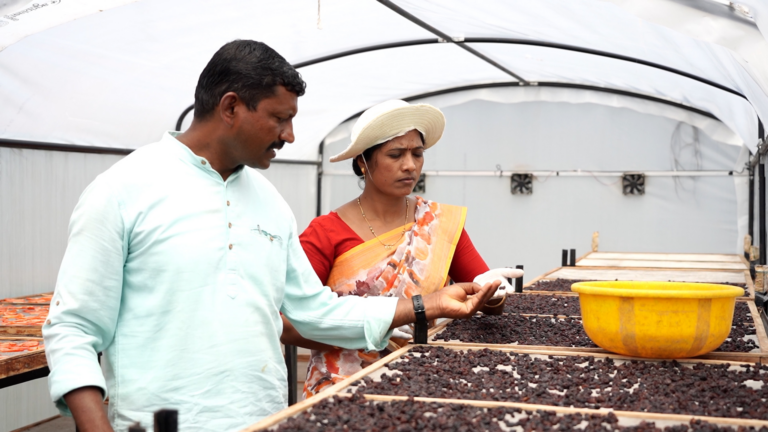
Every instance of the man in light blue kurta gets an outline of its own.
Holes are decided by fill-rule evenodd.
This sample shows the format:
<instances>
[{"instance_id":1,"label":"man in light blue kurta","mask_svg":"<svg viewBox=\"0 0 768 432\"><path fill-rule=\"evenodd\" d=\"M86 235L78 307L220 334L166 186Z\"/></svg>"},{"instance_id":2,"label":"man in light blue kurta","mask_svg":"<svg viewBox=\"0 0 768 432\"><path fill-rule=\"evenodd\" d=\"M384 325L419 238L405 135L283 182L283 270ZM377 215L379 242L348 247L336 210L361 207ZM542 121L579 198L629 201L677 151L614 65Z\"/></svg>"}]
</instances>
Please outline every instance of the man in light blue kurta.
<instances>
[{"instance_id":1,"label":"man in light blue kurta","mask_svg":"<svg viewBox=\"0 0 768 432\"><path fill-rule=\"evenodd\" d=\"M339 347L375 350L384 349L391 329L415 320L414 308L407 300L383 297L339 297L320 284L299 243L294 215L275 188L251 166L266 169L284 143L294 140L291 120L297 111L297 99L304 91L304 84L297 72L280 56L261 42L234 41L219 49L202 73L195 94L195 117L189 129L182 135L164 134L159 142L140 148L103 173L85 190L72 215L69 240L44 331L51 397L63 413L72 412L81 432L121 430L138 421L151 430L153 412L161 408L178 409L180 431L235 431L287 406L286 369L281 351L282 311L303 337ZM492 294L499 283L483 286L457 284L424 297L427 317L463 317L474 313ZM110 399L108 420L101 406L108 394ZM96 358L103 351L106 380Z\"/></svg>"},{"instance_id":2,"label":"man in light blue kurta","mask_svg":"<svg viewBox=\"0 0 768 432\"><path fill-rule=\"evenodd\" d=\"M393 298L376 298L339 302L336 295L320 284L299 243L294 215L275 188L258 171L244 167L225 180L202 159L168 133L159 142L139 149L102 174L86 189L71 219L70 238L45 331L52 371L50 378L52 397L61 403L64 394L85 384L110 389L111 420L116 430L126 430L129 420L151 425L151 413L161 407L180 409L181 421L194 421L195 430L227 431L244 426L287 406L286 370L280 347L281 309L305 337L340 346L384 349L397 300ZM106 383L96 359L95 351L105 351Z\"/></svg>"}]
</instances>

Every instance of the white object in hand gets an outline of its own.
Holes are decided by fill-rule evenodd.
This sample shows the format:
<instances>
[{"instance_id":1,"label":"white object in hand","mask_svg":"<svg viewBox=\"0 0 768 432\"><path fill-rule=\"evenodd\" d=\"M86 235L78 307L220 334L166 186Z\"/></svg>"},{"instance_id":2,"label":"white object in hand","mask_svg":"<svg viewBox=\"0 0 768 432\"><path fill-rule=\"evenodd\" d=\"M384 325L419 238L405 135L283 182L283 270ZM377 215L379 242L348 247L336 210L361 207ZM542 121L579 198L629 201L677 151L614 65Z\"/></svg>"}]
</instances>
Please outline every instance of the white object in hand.
<instances>
[{"instance_id":1,"label":"white object in hand","mask_svg":"<svg viewBox=\"0 0 768 432\"><path fill-rule=\"evenodd\" d=\"M488 283L493 282L497 280L501 281L501 284L492 297L491 300L505 297L508 293L513 291L513 287L508 283L507 278L517 278L523 276L524 271L519 269L505 268L496 268L498 269L493 269L477 276L473 282L483 286Z\"/></svg>"},{"instance_id":2,"label":"white object in hand","mask_svg":"<svg viewBox=\"0 0 768 432\"><path fill-rule=\"evenodd\" d=\"M411 340L413 337L413 329L408 325L404 325L394 329L391 336L397 338L407 340Z\"/></svg>"}]
</instances>

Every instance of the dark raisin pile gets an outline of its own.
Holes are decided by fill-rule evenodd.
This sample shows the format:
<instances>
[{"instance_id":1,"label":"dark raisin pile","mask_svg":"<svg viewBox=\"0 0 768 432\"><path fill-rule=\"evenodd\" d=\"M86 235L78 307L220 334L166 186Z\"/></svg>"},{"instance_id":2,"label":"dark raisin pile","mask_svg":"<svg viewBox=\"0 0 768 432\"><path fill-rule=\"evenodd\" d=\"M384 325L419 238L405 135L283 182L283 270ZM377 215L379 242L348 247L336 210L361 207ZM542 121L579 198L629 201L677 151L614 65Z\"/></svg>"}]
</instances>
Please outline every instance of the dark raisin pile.
<instances>
[{"instance_id":1,"label":"dark raisin pile","mask_svg":"<svg viewBox=\"0 0 768 432\"><path fill-rule=\"evenodd\" d=\"M529 286L524 288L525 291L566 291L570 292L572 284L580 282L585 282L585 280L578 280L558 279L553 280L541 280L536 282Z\"/></svg>"},{"instance_id":2,"label":"dark raisin pile","mask_svg":"<svg viewBox=\"0 0 768 432\"><path fill-rule=\"evenodd\" d=\"M504 307L504 312L514 314L534 314L547 315L570 316L581 316L579 298L575 296L545 295L540 295L510 294L507 297Z\"/></svg>"},{"instance_id":3,"label":"dark raisin pile","mask_svg":"<svg viewBox=\"0 0 768 432\"><path fill-rule=\"evenodd\" d=\"M642 421L637 426L627 427L619 426L619 420L612 412L606 415L588 414L570 414L560 415L547 411L526 411L515 408L482 408L465 405L421 402L415 400L384 402L368 402L361 395L356 394L350 398L336 396L326 399L304 412L281 423L276 430L285 432L322 430L351 432L358 431L503 431L502 424L507 428L520 427L525 431L570 431L575 430L608 432L613 431L662 431L653 423ZM735 431L733 429L699 421L693 421L687 425L671 426L662 430L671 432L698 431ZM757 429L749 428L738 430L753 431ZM768 432L768 428L762 428L760 432Z\"/></svg>"},{"instance_id":4,"label":"dark raisin pile","mask_svg":"<svg viewBox=\"0 0 768 432\"><path fill-rule=\"evenodd\" d=\"M455 320L448 324L445 329L434 336L434 341L459 341L467 343L537 345L563 347L597 348L584 330L582 322L577 318L556 318L545 316L526 316L510 314L496 316L486 315L480 315L464 320ZM717 350L723 352L749 352L759 348L753 339L744 339L745 335L756 335L754 326L734 319L730 335Z\"/></svg>"},{"instance_id":5,"label":"dark raisin pile","mask_svg":"<svg viewBox=\"0 0 768 432\"><path fill-rule=\"evenodd\" d=\"M504 312L511 314L530 314L564 316L579 317L581 313L579 300L578 296L542 295L531 294L529 295L512 294L507 297L504 307ZM737 302L735 308L733 321L734 325L748 323L752 323L751 313L746 302Z\"/></svg>"},{"instance_id":6,"label":"dark raisin pile","mask_svg":"<svg viewBox=\"0 0 768 432\"><path fill-rule=\"evenodd\" d=\"M553 346L598 348L584 331L581 321L573 318L530 317L519 315L510 314L497 316L481 315L464 320L454 320L442 331L435 336L435 340L469 342L473 343L496 344L543 345Z\"/></svg>"},{"instance_id":7,"label":"dark raisin pile","mask_svg":"<svg viewBox=\"0 0 768 432\"><path fill-rule=\"evenodd\" d=\"M728 339L716 350L723 352L749 352L759 348L757 344L751 339L744 340L743 338L748 335L755 335L756 331L754 326L745 324L739 325L735 321Z\"/></svg>"},{"instance_id":8,"label":"dark raisin pile","mask_svg":"<svg viewBox=\"0 0 768 432\"><path fill-rule=\"evenodd\" d=\"M571 285L575 283L589 281L587 280L554 279L556 280L541 280L534 283L529 286L524 288L525 291L571 291ZM736 286L745 289L745 296L748 296L747 287L746 283L717 283L719 284ZM700 282L703 283L711 283L709 282Z\"/></svg>"},{"instance_id":9,"label":"dark raisin pile","mask_svg":"<svg viewBox=\"0 0 768 432\"><path fill-rule=\"evenodd\" d=\"M486 349L467 352L440 347L419 346L403 356L403 360L386 365L394 373L382 375L379 382L367 377L357 383L359 391L372 394L518 402L590 408L612 408L618 410L759 419L768 420L768 406L764 403L768 395L768 366L747 365L742 368L730 370L730 364L709 364L697 363L688 368L675 361L650 362L640 361L622 362L585 356L535 358L527 354L507 353Z\"/></svg>"}]
</instances>

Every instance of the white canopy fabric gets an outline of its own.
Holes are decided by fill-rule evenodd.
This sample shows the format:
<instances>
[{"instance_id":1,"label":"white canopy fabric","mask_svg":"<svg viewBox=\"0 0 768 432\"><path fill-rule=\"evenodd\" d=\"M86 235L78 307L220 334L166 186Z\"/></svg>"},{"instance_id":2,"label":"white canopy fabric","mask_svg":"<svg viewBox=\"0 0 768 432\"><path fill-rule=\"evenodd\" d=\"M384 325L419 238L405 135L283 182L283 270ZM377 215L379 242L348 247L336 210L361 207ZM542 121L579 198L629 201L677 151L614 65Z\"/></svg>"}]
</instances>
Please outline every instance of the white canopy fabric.
<instances>
[{"instance_id":1,"label":"white canopy fabric","mask_svg":"<svg viewBox=\"0 0 768 432\"><path fill-rule=\"evenodd\" d=\"M694 38L726 47L738 54L737 61L751 73L764 90L768 89L768 42L762 35L768 33L768 14L765 10L765 6L758 4L761 0L748 0L738 3L722 0L686 1L652 0L605 0L621 7L639 18L670 28Z\"/></svg>"},{"instance_id":2,"label":"white canopy fabric","mask_svg":"<svg viewBox=\"0 0 768 432\"><path fill-rule=\"evenodd\" d=\"M236 38L263 40L294 64L348 51L386 44L408 45L353 54L298 68L308 83L307 94L299 100L300 114L295 121L296 143L281 150L280 159L317 160L318 144L342 121L381 101L470 86L517 82L514 77L452 43L437 43L437 36L373 0L285 0L278 2L175 0L103 1L91 0L88 4L100 13L73 12L69 2L50 1L45 13L60 11L62 25L34 21L45 12L34 11L14 17L18 20L0 28L0 92L0 138L132 149L156 140L164 130L173 129L180 113L191 104L198 75L217 48ZM681 31L657 18L634 6L632 1L572 0L507 1L397 0L393 3L426 23L473 48L531 83L582 85L631 93L684 105L711 114L724 123L746 145L754 151L758 137L758 117L768 120L768 68L762 63L751 63L746 59L766 50L765 39L749 53L735 41L755 40L762 17L768 16L767 6L754 0L742 8L750 12L730 27L726 18L696 9L692 14L715 16L720 37L701 38L701 28ZM729 37L728 32L746 32L746 37Z\"/></svg>"}]
</instances>

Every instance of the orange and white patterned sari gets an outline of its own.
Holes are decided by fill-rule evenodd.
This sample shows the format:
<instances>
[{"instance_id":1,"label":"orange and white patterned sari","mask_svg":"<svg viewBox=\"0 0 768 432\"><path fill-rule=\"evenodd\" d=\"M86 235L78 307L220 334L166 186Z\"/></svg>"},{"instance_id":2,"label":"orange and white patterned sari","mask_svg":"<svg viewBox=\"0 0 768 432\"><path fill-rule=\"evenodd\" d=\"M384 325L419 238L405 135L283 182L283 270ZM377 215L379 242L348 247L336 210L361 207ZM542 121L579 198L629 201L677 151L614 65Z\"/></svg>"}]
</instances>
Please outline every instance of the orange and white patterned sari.
<instances>
[{"instance_id":1,"label":"orange and white patterned sari","mask_svg":"<svg viewBox=\"0 0 768 432\"><path fill-rule=\"evenodd\" d=\"M465 223L467 208L435 203L416 196L415 222L407 225L405 234L396 248L387 249L375 238L351 249L337 258L334 262L326 284L340 296L350 295L365 296L385 296L409 298L417 294L425 295L437 291L446 284L453 255ZM385 351L380 352L337 348L329 351L312 350L304 390L304 397L308 398L380 359ZM402 228L398 228L378 237L383 243L392 244L401 236Z\"/></svg>"}]
</instances>

